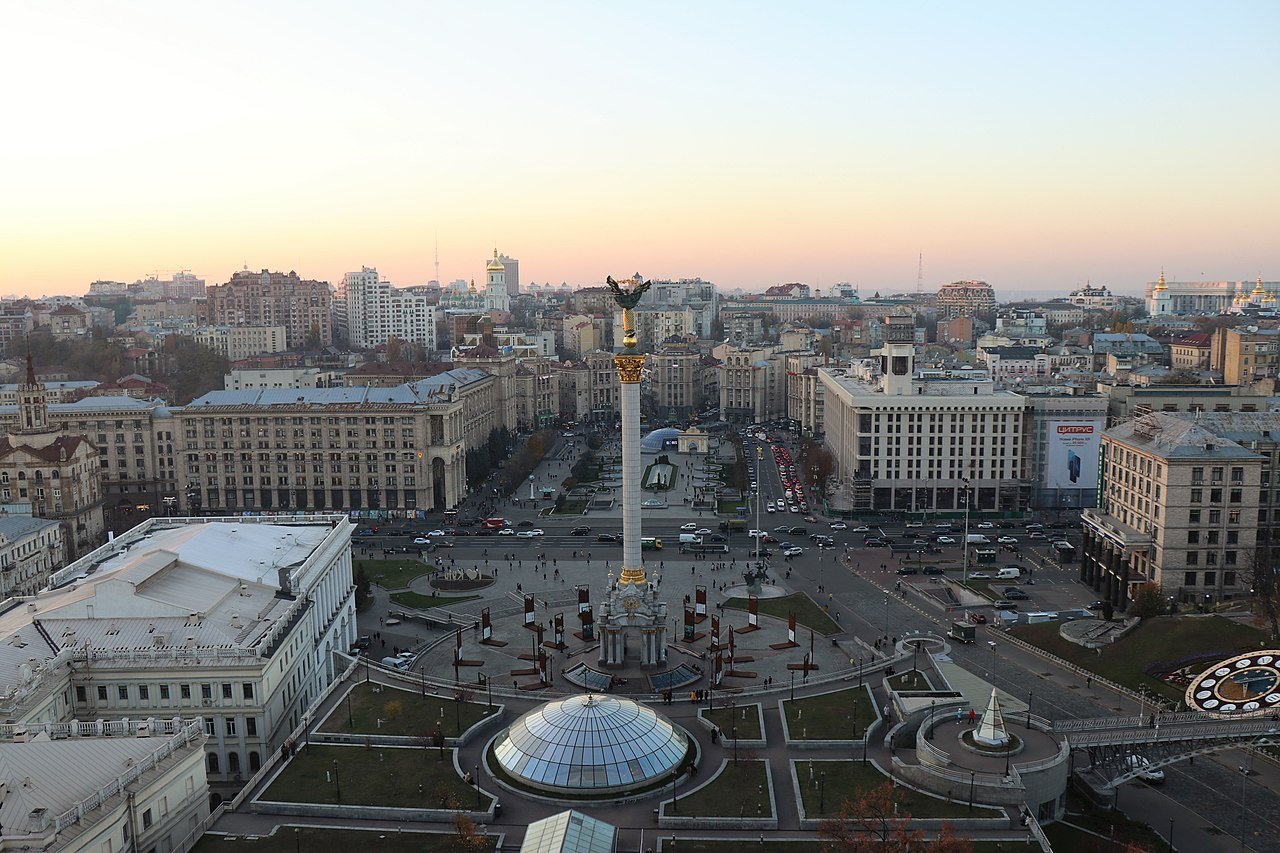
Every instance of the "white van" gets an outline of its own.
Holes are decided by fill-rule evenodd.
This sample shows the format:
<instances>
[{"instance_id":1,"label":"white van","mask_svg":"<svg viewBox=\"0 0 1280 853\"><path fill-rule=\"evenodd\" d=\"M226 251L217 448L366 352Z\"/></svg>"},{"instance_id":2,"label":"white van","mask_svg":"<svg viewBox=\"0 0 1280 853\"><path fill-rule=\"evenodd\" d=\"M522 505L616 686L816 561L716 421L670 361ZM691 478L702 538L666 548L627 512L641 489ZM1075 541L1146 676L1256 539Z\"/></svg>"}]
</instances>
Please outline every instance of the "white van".
<instances>
[{"instance_id":1,"label":"white van","mask_svg":"<svg viewBox=\"0 0 1280 853\"><path fill-rule=\"evenodd\" d=\"M996 579L1018 579L1021 575L1021 570L1013 567L1007 567L999 570L996 575Z\"/></svg>"},{"instance_id":2,"label":"white van","mask_svg":"<svg viewBox=\"0 0 1280 853\"><path fill-rule=\"evenodd\" d=\"M409 661L399 657L388 656L383 658L381 662L383 666L402 671L409 670Z\"/></svg>"},{"instance_id":3,"label":"white van","mask_svg":"<svg viewBox=\"0 0 1280 853\"><path fill-rule=\"evenodd\" d=\"M698 535L690 533L681 533L679 539L679 544L702 544L703 538Z\"/></svg>"},{"instance_id":4,"label":"white van","mask_svg":"<svg viewBox=\"0 0 1280 853\"><path fill-rule=\"evenodd\" d=\"M966 544L990 544L990 540L986 535L980 534L968 534L966 537Z\"/></svg>"}]
</instances>

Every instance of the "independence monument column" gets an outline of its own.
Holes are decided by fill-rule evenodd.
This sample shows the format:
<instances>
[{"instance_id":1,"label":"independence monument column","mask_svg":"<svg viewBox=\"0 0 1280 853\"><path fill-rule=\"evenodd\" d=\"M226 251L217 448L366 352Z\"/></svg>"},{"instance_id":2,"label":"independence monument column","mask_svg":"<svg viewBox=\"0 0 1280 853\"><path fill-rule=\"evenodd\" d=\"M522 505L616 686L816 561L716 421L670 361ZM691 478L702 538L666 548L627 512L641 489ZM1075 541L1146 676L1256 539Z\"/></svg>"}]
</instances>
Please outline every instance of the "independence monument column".
<instances>
[{"instance_id":1,"label":"independence monument column","mask_svg":"<svg viewBox=\"0 0 1280 853\"><path fill-rule=\"evenodd\" d=\"M614 294L614 300L623 310L623 349L614 359L621 387L623 547L619 585L644 586L645 580L641 547L642 528L641 521L640 385L645 356L636 351L637 342L634 309L642 295L651 286L637 275L630 291L625 291L610 276L607 281Z\"/></svg>"}]
</instances>

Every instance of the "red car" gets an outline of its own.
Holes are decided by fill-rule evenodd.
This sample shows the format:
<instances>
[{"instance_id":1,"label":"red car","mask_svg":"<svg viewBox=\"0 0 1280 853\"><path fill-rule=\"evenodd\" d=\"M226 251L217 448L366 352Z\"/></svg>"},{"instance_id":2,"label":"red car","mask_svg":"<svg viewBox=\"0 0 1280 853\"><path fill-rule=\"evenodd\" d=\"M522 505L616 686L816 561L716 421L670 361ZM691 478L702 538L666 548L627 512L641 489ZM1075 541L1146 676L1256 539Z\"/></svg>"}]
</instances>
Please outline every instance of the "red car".
<instances>
[{"instance_id":1,"label":"red car","mask_svg":"<svg viewBox=\"0 0 1280 853\"><path fill-rule=\"evenodd\" d=\"M985 624L988 622L987 618L984 614L972 612L968 615L971 621L977 624Z\"/></svg>"}]
</instances>

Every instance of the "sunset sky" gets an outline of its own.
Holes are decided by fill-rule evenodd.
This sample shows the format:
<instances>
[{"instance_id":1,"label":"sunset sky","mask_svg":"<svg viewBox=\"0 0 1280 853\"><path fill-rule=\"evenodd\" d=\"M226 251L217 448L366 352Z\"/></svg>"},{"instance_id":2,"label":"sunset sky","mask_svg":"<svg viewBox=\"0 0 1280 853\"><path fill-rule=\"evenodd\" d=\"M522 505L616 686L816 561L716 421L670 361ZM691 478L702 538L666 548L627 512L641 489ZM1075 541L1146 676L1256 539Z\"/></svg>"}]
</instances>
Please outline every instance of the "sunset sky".
<instances>
[{"instance_id":1,"label":"sunset sky","mask_svg":"<svg viewBox=\"0 0 1280 853\"><path fill-rule=\"evenodd\" d=\"M1131 293L1164 268L1169 278L1280 279L1276 222L1280 3L1048 3L316 2L300 3L5 3L1 38L5 131L0 137L0 294L84 293L93 279L132 281L157 270L189 269L215 284L245 264L335 281L346 271L373 265L397 286L433 279L433 245L438 236L442 279L481 278L493 246L521 260L521 281L594 283L608 274L707 278L726 288L853 280L865 293L914 289L921 251L927 289L953 279L985 278L1001 296L1068 289L1089 280Z\"/></svg>"}]
</instances>

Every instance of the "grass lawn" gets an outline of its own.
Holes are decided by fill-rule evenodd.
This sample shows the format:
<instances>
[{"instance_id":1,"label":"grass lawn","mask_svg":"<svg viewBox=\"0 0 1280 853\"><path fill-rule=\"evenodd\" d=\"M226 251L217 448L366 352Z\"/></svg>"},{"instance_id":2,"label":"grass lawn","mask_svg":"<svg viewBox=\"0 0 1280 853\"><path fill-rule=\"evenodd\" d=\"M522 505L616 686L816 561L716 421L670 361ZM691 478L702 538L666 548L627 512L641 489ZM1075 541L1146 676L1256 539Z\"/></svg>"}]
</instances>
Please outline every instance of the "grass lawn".
<instances>
[{"instance_id":1,"label":"grass lawn","mask_svg":"<svg viewBox=\"0 0 1280 853\"><path fill-rule=\"evenodd\" d=\"M844 800L855 800L865 792L891 781L872 764L849 760L812 762L815 779L821 779L820 773L825 772L825 791L809 781L809 760L800 760L795 765L806 817L815 818L835 816ZM975 808L972 814L965 803L948 802L907 788L899 787L895 789L895 799L901 809L916 818L957 818L975 816L999 816L998 812Z\"/></svg>"},{"instance_id":2,"label":"grass lawn","mask_svg":"<svg viewBox=\"0 0 1280 853\"><path fill-rule=\"evenodd\" d=\"M864 688L850 688L843 690L783 702L789 734L793 740L851 740L855 721L859 737L877 716Z\"/></svg>"},{"instance_id":3,"label":"grass lawn","mask_svg":"<svg viewBox=\"0 0 1280 853\"><path fill-rule=\"evenodd\" d=\"M267 801L362 805L407 808L440 808L442 803L451 808L474 808L475 792L454 772L450 750L445 750L445 761L438 761L435 749L418 748L346 747L311 744L310 750L300 747L287 766L261 797ZM481 803L486 809L491 799L481 794ZM332 776L337 761L337 785ZM338 786L343 797L338 799Z\"/></svg>"},{"instance_id":4,"label":"grass lawn","mask_svg":"<svg viewBox=\"0 0 1280 853\"><path fill-rule=\"evenodd\" d=\"M409 583L413 578L427 574L432 570L429 565L417 560L399 559L401 560L361 560L356 562L355 569L363 569L370 581L388 590L402 589L407 588Z\"/></svg>"},{"instance_id":5,"label":"grass lawn","mask_svg":"<svg viewBox=\"0 0 1280 853\"><path fill-rule=\"evenodd\" d=\"M710 711L704 711L702 716L719 728L726 738L731 737L732 725L736 722L737 730L737 736L741 739L758 740L763 738L759 723L759 704L753 704L733 707L733 723L730 722L730 707L718 707Z\"/></svg>"},{"instance_id":6,"label":"grass lawn","mask_svg":"<svg viewBox=\"0 0 1280 853\"><path fill-rule=\"evenodd\" d=\"M730 499L721 498L717 500L717 512L722 515L737 517L738 507L743 506L748 506L746 498Z\"/></svg>"},{"instance_id":7,"label":"grass lawn","mask_svg":"<svg viewBox=\"0 0 1280 853\"><path fill-rule=\"evenodd\" d=\"M420 693L386 687L374 694L371 684L361 683L353 688L350 695L350 715L346 699L335 705L333 712L318 729L324 732L374 734L415 737L429 735L439 730L447 737L456 737L489 714L483 689L475 692L480 702L463 702L456 708L452 697L444 698L428 694L424 700ZM381 728L376 722L382 720Z\"/></svg>"},{"instance_id":8,"label":"grass lawn","mask_svg":"<svg viewBox=\"0 0 1280 853\"><path fill-rule=\"evenodd\" d=\"M772 816L771 805L768 798L767 763L759 760L742 760L735 765L731 760L725 767L724 771L710 784L688 796L681 796L674 810L669 803L664 808L667 815L703 816L708 817Z\"/></svg>"},{"instance_id":9,"label":"grass lawn","mask_svg":"<svg viewBox=\"0 0 1280 853\"><path fill-rule=\"evenodd\" d=\"M1142 672L1143 666L1156 661L1173 661L1199 653L1220 652L1225 656L1257 648L1266 637L1265 632L1220 616L1196 617L1173 617L1165 616L1144 620L1140 626L1120 640L1101 649L1101 653L1070 643L1059 636L1057 623L1018 626L1011 631L1014 635L1047 651L1120 684L1134 689L1144 687L1172 700L1183 699L1184 690Z\"/></svg>"},{"instance_id":10,"label":"grass lawn","mask_svg":"<svg viewBox=\"0 0 1280 853\"><path fill-rule=\"evenodd\" d=\"M806 593L795 593L779 598L766 598L758 600L758 612L762 615L772 616L785 621L791 612L796 613L797 625L812 629L818 634L826 636L840 632L841 628L826 612L823 608ZM725 607L745 611L748 607L748 598L731 598L725 602ZM803 647L808 646L798 630L797 642Z\"/></svg>"},{"instance_id":11,"label":"grass lawn","mask_svg":"<svg viewBox=\"0 0 1280 853\"><path fill-rule=\"evenodd\" d=\"M888 685L898 691L927 690L932 689L927 673L913 670L896 674L887 678Z\"/></svg>"},{"instance_id":12,"label":"grass lawn","mask_svg":"<svg viewBox=\"0 0 1280 853\"><path fill-rule=\"evenodd\" d=\"M481 597L477 595L453 596L425 595L410 591L391 593L391 599L395 602L405 606L423 610L435 607L445 607L477 599Z\"/></svg>"},{"instance_id":13,"label":"grass lawn","mask_svg":"<svg viewBox=\"0 0 1280 853\"><path fill-rule=\"evenodd\" d=\"M194 853L209 853L245 851L252 853L293 853L297 850L376 850L388 853L450 853L457 849L457 835L451 832L429 833L377 830L351 830L326 827L296 827L280 826L271 836L252 839L205 834L193 849ZM494 850L495 838L476 850Z\"/></svg>"},{"instance_id":14,"label":"grass lawn","mask_svg":"<svg viewBox=\"0 0 1280 853\"><path fill-rule=\"evenodd\" d=\"M582 515L586 508L589 502L587 499L566 499L558 508L553 507L551 515Z\"/></svg>"}]
</instances>

